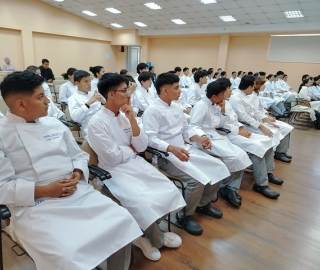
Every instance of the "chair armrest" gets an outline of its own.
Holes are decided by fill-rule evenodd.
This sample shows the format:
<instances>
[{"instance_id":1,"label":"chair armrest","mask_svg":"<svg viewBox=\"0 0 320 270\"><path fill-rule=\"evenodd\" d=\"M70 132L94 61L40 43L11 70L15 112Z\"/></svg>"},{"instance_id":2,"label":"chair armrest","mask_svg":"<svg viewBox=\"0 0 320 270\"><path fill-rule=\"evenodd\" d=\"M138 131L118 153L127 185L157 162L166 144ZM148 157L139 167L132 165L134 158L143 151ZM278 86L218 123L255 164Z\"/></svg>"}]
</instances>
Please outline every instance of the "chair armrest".
<instances>
[{"instance_id":1,"label":"chair armrest","mask_svg":"<svg viewBox=\"0 0 320 270\"><path fill-rule=\"evenodd\" d=\"M72 120L67 121L70 122L72 124L76 125L81 128L83 126L81 124Z\"/></svg>"},{"instance_id":2,"label":"chair armrest","mask_svg":"<svg viewBox=\"0 0 320 270\"><path fill-rule=\"evenodd\" d=\"M62 120L60 119L61 122L65 125L70 128L73 127L73 123L72 123L68 121Z\"/></svg>"},{"instance_id":3,"label":"chair armrest","mask_svg":"<svg viewBox=\"0 0 320 270\"><path fill-rule=\"evenodd\" d=\"M89 165L88 168L89 168L89 172L100 179L102 181L107 180L111 178L112 178L111 174L107 171L97 166L93 165Z\"/></svg>"},{"instance_id":4,"label":"chair armrest","mask_svg":"<svg viewBox=\"0 0 320 270\"><path fill-rule=\"evenodd\" d=\"M242 121L238 121L244 125L249 126L250 126L250 124L246 122Z\"/></svg>"},{"instance_id":5,"label":"chair armrest","mask_svg":"<svg viewBox=\"0 0 320 270\"><path fill-rule=\"evenodd\" d=\"M216 128L216 130L224 132L227 134L231 133L232 132L228 129L223 128L219 127L221 128Z\"/></svg>"},{"instance_id":6,"label":"chair armrest","mask_svg":"<svg viewBox=\"0 0 320 270\"><path fill-rule=\"evenodd\" d=\"M167 152L160 151L151 147L147 147L147 149L145 151L153 154L160 158L164 157L163 156L163 155L167 157L169 156L169 153Z\"/></svg>"},{"instance_id":7,"label":"chair armrest","mask_svg":"<svg viewBox=\"0 0 320 270\"><path fill-rule=\"evenodd\" d=\"M11 213L7 206L3 205L0 205L0 219L3 220L7 219L11 217Z\"/></svg>"}]
</instances>

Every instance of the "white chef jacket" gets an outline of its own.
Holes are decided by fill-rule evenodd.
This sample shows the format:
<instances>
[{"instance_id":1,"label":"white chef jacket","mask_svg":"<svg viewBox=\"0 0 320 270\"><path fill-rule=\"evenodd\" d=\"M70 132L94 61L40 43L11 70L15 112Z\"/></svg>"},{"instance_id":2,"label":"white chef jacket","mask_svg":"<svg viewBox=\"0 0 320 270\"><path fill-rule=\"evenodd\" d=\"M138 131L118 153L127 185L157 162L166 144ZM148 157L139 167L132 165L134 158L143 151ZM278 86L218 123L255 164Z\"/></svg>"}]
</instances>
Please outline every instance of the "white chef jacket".
<instances>
[{"instance_id":1,"label":"white chef jacket","mask_svg":"<svg viewBox=\"0 0 320 270\"><path fill-rule=\"evenodd\" d=\"M320 85L315 85L317 86L311 86L309 90L311 93L319 99L320 99Z\"/></svg>"},{"instance_id":2,"label":"white chef jacket","mask_svg":"<svg viewBox=\"0 0 320 270\"><path fill-rule=\"evenodd\" d=\"M148 142L148 138L141 129L139 136L133 137L130 122L124 114L120 112L118 116L108 109L104 107L90 120L88 132L88 142L98 156L99 163L99 167L107 170L112 174L112 179L104 181L104 183L112 193L133 216L142 230L146 230L150 225L170 212L180 210L186 205L181 194L171 181L141 157L136 155L130 147L131 144L137 151L142 152L147 148Z\"/></svg>"},{"instance_id":3,"label":"white chef jacket","mask_svg":"<svg viewBox=\"0 0 320 270\"><path fill-rule=\"evenodd\" d=\"M186 145L184 141L189 142L189 139L198 133L189 127L187 121L178 105L173 102L169 105L159 98L150 106L149 106L143 115L143 127L149 141L149 146L162 151L167 151L168 146L171 145L184 148L190 153L190 158L188 162L182 162L170 152L168 157L164 157L174 164L175 166L203 184L214 184L229 176L230 174L227 168L221 160L214 158L190 145ZM214 170L214 175L212 172Z\"/></svg>"},{"instance_id":4,"label":"white chef jacket","mask_svg":"<svg viewBox=\"0 0 320 270\"><path fill-rule=\"evenodd\" d=\"M192 82L191 77L184 75L181 77L180 78L180 85L185 86L183 87L189 88L191 86Z\"/></svg>"},{"instance_id":5,"label":"white chef jacket","mask_svg":"<svg viewBox=\"0 0 320 270\"><path fill-rule=\"evenodd\" d=\"M73 95L68 98L68 106L70 114L72 120L81 124L82 125L81 129L83 137L86 139L87 133L87 128L89 120L91 119L93 115L101 109L101 102L97 101L89 106L91 107L89 108L84 104L93 96L94 92L91 91L87 94L81 91L77 90L76 91Z\"/></svg>"},{"instance_id":6,"label":"white chef jacket","mask_svg":"<svg viewBox=\"0 0 320 270\"><path fill-rule=\"evenodd\" d=\"M200 100L201 100L202 91L201 88L198 83L193 83L189 88L187 92L187 103L193 106Z\"/></svg>"},{"instance_id":7,"label":"white chef jacket","mask_svg":"<svg viewBox=\"0 0 320 270\"><path fill-rule=\"evenodd\" d=\"M73 94L74 94L77 89L77 85L76 87L72 82L68 80L68 81L60 86L59 93L59 99L60 103L62 102L66 103L68 102L68 98Z\"/></svg>"},{"instance_id":8,"label":"white chef jacket","mask_svg":"<svg viewBox=\"0 0 320 270\"><path fill-rule=\"evenodd\" d=\"M238 77L235 78L231 77L230 79L231 85L231 89L233 90L238 89L241 79L239 77L240 81L239 82Z\"/></svg>"},{"instance_id":9,"label":"white chef jacket","mask_svg":"<svg viewBox=\"0 0 320 270\"><path fill-rule=\"evenodd\" d=\"M151 87L147 90L141 86L138 86L132 95L131 104L131 105L136 114L140 111L144 112L147 108L150 105L155 101L157 97L153 90L149 90L152 88Z\"/></svg>"},{"instance_id":10,"label":"white chef jacket","mask_svg":"<svg viewBox=\"0 0 320 270\"><path fill-rule=\"evenodd\" d=\"M97 78L93 78L91 81L91 90L89 91L95 92L93 91L98 91L98 89L97 85L99 81L99 79Z\"/></svg>"},{"instance_id":11,"label":"white chef jacket","mask_svg":"<svg viewBox=\"0 0 320 270\"><path fill-rule=\"evenodd\" d=\"M52 99L52 95L49 85L45 82L44 82L40 85L43 87L45 95L46 96L50 99Z\"/></svg>"},{"instance_id":12,"label":"white chef jacket","mask_svg":"<svg viewBox=\"0 0 320 270\"><path fill-rule=\"evenodd\" d=\"M52 100L50 100L50 103L48 105L48 112L47 116L56 118L57 119L58 119L64 115L64 113L54 104Z\"/></svg>"},{"instance_id":13,"label":"white chef jacket","mask_svg":"<svg viewBox=\"0 0 320 270\"><path fill-rule=\"evenodd\" d=\"M13 231L35 263L38 270L73 269L85 270L93 268L115 252L141 235L140 229L130 214L111 200L92 188L88 183L88 154L80 150L69 129L56 119L47 117L40 118L33 123L28 123L23 119L9 112L6 117L0 120L0 203L8 206L12 214L10 226ZM55 181L69 177L75 168L82 170L83 175L77 186L76 192L70 196L62 198L42 198L34 199L35 186L47 185ZM86 235L80 238L79 235Z\"/></svg>"},{"instance_id":14,"label":"white chef jacket","mask_svg":"<svg viewBox=\"0 0 320 270\"><path fill-rule=\"evenodd\" d=\"M219 134L216 129L217 128L224 125L224 122L228 119L225 115L221 113L221 108L217 105L213 105L211 101L207 97L203 97L200 101L196 103L191 112L190 119L190 125L197 133L200 136L206 135L210 139L212 143L211 149L202 149L206 152L221 157L228 168L230 172L234 172L242 170L246 168L252 164L246 152L237 146L232 144L228 139L228 138ZM196 146L202 148L197 142Z\"/></svg>"}]
</instances>

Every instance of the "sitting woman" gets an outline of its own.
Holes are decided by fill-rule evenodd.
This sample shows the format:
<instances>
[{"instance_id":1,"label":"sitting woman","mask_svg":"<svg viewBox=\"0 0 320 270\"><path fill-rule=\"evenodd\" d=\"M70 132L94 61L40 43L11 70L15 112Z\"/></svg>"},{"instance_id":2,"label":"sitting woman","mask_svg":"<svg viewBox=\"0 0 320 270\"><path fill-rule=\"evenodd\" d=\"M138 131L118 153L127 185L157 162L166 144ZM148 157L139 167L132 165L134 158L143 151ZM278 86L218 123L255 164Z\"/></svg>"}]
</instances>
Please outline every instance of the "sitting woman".
<instances>
[{"instance_id":1,"label":"sitting woman","mask_svg":"<svg viewBox=\"0 0 320 270\"><path fill-rule=\"evenodd\" d=\"M311 108L317 111L319 111L320 106L320 102L318 98L314 95L312 94L311 90L311 86L313 82L314 81L310 78L303 80L303 85L298 95L299 95L299 99L304 99L302 100L306 102L305 105L307 105L307 101L309 103Z\"/></svg>"},{"instance_id":2,"label":"sitting woman","mask_svg":"<svg viewBox=\"0 0 320 270\"><path fill-rule=\"evenodd\" d=\"M3 65L3 71L16 71L15 66L10 63L10 59L9 57L5 57L4 60L6 64Z\"/></svg>"}]
</instances>

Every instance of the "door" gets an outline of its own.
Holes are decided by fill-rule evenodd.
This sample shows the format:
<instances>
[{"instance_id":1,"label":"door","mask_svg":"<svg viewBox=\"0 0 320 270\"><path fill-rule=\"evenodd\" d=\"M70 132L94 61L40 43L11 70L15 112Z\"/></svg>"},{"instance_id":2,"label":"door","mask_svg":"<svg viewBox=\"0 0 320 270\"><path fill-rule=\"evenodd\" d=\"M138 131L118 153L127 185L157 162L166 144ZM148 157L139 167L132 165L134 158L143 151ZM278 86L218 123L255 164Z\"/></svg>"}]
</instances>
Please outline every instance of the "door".
<instances>
[{"instance_id":1,"label":"door","mask_svg":"<svg viewBox=\"0 0 320 270\"><path fill-rule=\"evenodd\" d=\"M136 68L137 66L140 62L140 47L136 46L128 46L127 49L127 69L133 76L137 73Z\"/></svg>"}]
</instances>

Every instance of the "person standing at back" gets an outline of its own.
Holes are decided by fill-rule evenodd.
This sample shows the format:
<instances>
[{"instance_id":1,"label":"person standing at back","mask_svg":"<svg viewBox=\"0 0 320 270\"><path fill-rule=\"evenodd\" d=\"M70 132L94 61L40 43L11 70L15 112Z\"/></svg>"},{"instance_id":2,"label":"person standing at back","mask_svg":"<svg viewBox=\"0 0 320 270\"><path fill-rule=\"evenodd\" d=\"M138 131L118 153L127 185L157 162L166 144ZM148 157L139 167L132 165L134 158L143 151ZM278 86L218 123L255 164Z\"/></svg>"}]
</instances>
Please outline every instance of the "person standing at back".
<instances>
[{"instance_id":1,"label":"person standing at back","mask_svg":"<svg viewBox=\"0 0 320 270\"><path fill-rule=\"evenodd\" d=\"M54 79L55 81L54 75L51 69L50 67L49 69L49 60L47 59L42 59L42 64L39 68L41 72L41 76L44 78L47 83L53 83Z\"/></svg>"}]
</instances>

